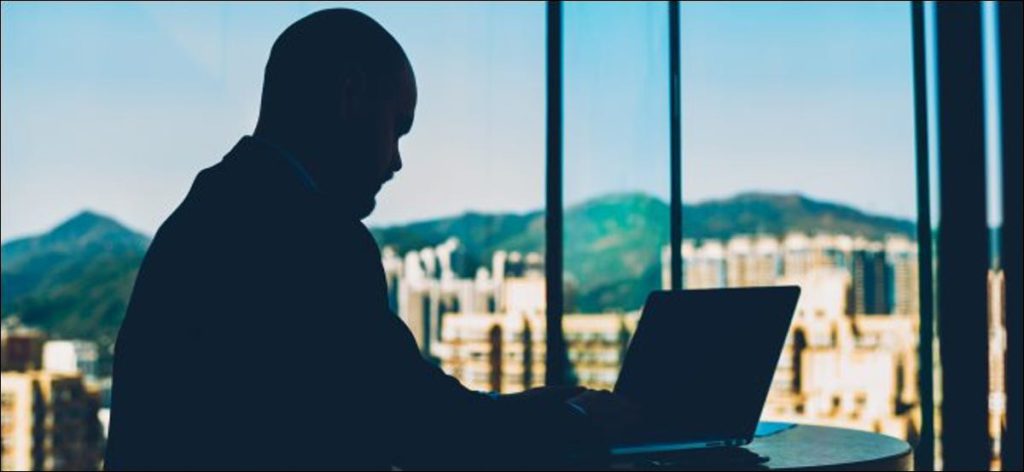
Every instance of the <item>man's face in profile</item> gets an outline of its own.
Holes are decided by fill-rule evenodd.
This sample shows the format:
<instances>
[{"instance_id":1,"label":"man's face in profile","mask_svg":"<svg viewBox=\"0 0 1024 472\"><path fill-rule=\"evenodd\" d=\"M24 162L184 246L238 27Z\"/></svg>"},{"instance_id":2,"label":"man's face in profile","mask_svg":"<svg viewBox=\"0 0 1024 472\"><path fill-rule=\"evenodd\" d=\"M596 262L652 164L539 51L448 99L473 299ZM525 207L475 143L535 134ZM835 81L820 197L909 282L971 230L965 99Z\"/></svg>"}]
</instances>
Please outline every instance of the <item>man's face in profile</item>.
<instances>
[{"instance_id":1,"label":"man's face in profile","mask_svg":"<svg viewBox=\"0 0 1024 472\"><path fill-rule=\"evenodd\" d=\"M345 200L346 205L352 208L359 219L366 218L375 208L375 197L385 183L393 177L402 167L402 162L399 143L401 137L410 132L414 117L417 98L417 89L411 66L403 59L403 64L394 72L395 76L371 83L348 95L349 103L343 104L341 128L335 162L344 163L334 169L330 178L335 183L324 190L329 194Z\"/></svg>"}]
</instances>

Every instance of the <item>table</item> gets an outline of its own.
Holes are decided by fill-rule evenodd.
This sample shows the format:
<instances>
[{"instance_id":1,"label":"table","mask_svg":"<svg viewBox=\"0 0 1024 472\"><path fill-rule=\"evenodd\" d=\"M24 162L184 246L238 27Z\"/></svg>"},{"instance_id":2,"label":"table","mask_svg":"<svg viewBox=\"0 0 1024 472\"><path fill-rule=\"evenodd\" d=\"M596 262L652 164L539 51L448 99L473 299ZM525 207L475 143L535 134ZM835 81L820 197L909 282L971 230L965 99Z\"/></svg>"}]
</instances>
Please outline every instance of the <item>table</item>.
<instances>
[{"instance_id":1,"label":"table","mask_svg":"<svg viewBox=\"0 0 1024 472\"><path fill-rule=\"evenodd\" d=\"M881 434L842 428L808 425L797 425L792 428L770 436L757 438L745 448L758 454L769 457L769 461L753 469L786 470L812 469L817 470L899 470L908 471L913 469L912 447L905 441ZM660 470L670 470L674 467L656 467ZM642 467L626 467L633 470L646 469Z\"/></svg>"},{"instance_id":2,"label":"table","mask_svg":"<svg viewBox=\"0 0 1024 472\"><path fill-rule=\"evenodd\" d=\"M747 448L754 452L770 457L770 461L765 464L770 469L793 469L808 468L838 470L912 470L913 462L912 447L905 441L881 434L842 428L806 425L798 425L793 428L774 435L755 439Z\"/></svg>"}]
</instances>

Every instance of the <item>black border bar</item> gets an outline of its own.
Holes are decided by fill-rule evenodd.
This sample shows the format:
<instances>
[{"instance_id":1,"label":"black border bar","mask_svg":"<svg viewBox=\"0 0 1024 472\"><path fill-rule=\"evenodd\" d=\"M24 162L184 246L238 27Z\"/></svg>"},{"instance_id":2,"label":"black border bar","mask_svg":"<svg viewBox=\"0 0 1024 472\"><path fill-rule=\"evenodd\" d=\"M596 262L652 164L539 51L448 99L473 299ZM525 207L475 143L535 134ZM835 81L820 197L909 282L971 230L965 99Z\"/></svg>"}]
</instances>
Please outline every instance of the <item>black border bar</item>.
<instances>
[{"instance_id":1,"label":"black border bar","mask_svg":"<svg viewBox=\"0 0 1024 472\"><path fill-rule=\"evenodd\" d=\"M1022 447L1021 422L1021 373L1022 299L1021 295L1022 193L1022 131L1024 124L1022 117L1022 40L1022 4L1018 2L998 2L998 12L1000 60L1002 163L1003 214L1000 257L1005 279L1005 302L1006 356L1005 360L1006 422L1002 443L1002 470L1022 470L1021 451Z\"/></svg>"}]
</instances>

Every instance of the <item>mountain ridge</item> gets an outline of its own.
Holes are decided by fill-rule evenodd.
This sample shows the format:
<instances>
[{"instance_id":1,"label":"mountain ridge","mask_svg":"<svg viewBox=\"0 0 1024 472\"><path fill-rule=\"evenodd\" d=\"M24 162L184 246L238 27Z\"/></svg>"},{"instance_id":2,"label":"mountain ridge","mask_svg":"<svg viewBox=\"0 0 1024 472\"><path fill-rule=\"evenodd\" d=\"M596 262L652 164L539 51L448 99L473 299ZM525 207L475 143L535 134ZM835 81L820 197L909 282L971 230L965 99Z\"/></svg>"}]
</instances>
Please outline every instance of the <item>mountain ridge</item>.
<instances>
[{"instance_id":1,"label":"mountain ridge","mask_svg":"<svg viewBox=\"0 0 1024 472\"><path fill-rule=\"evenodd\" d=\"M111 218L92 211L83 211L42 234L13 240L2 245L0 292L3 317L16 315L26 324L41 327L56 336L93 339L109 349L120 326L135 277L151 238L127 228ZM633 309L643 302L648 287L660 286L660 250L668 243L669 205L647 194L627 192L601 196L567 207L564 212L564 261L570 309L583 312ZM782 234L790 230L809 232L832 232L878 238L897 233L913 239L915 227L909 220L872 215L848 206L816 200L799 195L753 192L683 206L684 238L722 238L737 234ZM487 264L495 250L544 252L545 220L542 209L520 213L466 212L462 214L370 229L382 248L390 246L400 253L440 243L452 236L459 238L465 252L459 272L470 277L477 267Z\"/></svg>"}]
</instances>

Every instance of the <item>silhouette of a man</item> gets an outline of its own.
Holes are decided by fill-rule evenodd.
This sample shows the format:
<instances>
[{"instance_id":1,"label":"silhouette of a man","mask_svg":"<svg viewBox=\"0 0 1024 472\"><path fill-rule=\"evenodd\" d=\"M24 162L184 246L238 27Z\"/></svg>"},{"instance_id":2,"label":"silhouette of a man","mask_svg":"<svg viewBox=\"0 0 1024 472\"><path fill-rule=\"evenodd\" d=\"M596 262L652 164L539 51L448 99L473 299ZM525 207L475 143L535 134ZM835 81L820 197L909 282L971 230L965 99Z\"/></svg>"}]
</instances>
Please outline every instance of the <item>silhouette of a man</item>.
<instances>
[{"instance_id":1,"label":"silhouette of a man","mask_svg":"<svg viewBox=\"0 0 1024 472\"><path fill-rule=\"evenodd\" d=\"M292 24L274 43L266 69L259 122L252 136L243 137L221 162L199 173L186 198L159 229L141 267L116 346L107 469L253 469L519 466L564 464L570 452L600 447L605 430L617 421L617 406L612 394L571 389L543 389L506 397L472 392L421 358L412 334L387 306L385 280L376 243L360 220L373 211L376 193L402 166L398 139L412 128L418 92L410 63L397 41L374 20L350 9L320 10Z\"/></svg>"}]
</instances>

